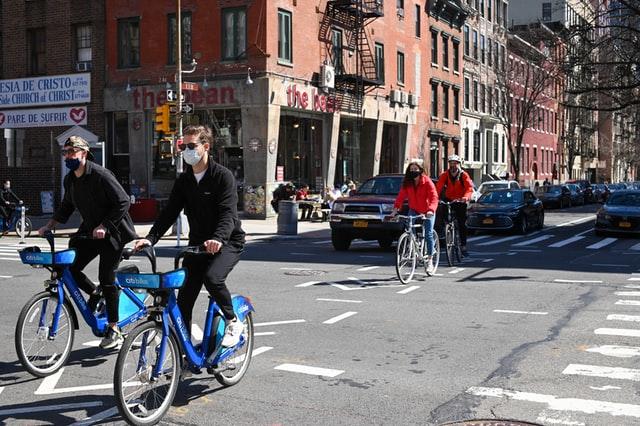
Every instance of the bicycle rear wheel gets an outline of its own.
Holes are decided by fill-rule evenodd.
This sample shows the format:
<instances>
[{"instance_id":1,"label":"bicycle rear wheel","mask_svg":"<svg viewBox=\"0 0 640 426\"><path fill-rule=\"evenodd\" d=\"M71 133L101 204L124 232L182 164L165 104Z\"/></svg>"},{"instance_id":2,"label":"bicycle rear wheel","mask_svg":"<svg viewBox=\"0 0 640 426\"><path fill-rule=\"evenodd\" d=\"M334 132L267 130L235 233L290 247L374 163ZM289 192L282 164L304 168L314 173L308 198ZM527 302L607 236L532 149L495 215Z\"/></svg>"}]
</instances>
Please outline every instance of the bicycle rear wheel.
<instances>
[{"instance_id":1,"label":"bicycle rear wheel","mask_svg":"<svg viewBox=\"0 0 640 426\"><path fill-rule=\"evenodd\" d=\"M251 359L254 343L253 337L254 337L252 314L248 313L243 322L244 328L243 334L244 344L234 352L230 358L222 363L222 370L214 375L217 381L224 386L231 386L237 384L242 378L248 369Z\"/></svg>"},{"instance_id":2,"label":"bicycle rear wheel","mask_svg":"<svg viewBox=\"0 0 640 426\"><path fill-rule=\"evenodd\" d=\"M410 282L415 272L417 253L415 254L412 234L407 233L403 233L398 242L396 253L396 270L398 278L402 284L406 284Z\"/></svg>"},{"instance_id":3,"label":"bicycle rear wheel","mask_svg":"<svg viewBox=\"0 0 640 426\"><path fill-rule=\"evenodd\" d=\"M56 372L66 363L72 349L74 337L74 325L69 306L65 304L60 305L60 313L54 335L50 337L55 312L58 305L58 296L47 291L36 294L28 301L22 309L19 315L15 332L15 347L19 360L27 371L36 377L45 377Z\"/></svg>"},{"instance_id":4,"label":"bicycle rear wheel","mask_svg":"<svg viewBox=\"0 0 640 426\"><path fill-rule=\"evenodd\" d=\"M181 357L175 337L171 334L167 338L167 343L163 360L158 359L162 334L162 326L152 321L148 321L136 327L126 338L118 355L114 377L114 390L117 406L120 413L130 424L139 425L149 425L154 424L161 420L171 406L177 390L181 370L180 361ZM152 372L159 362L161 366L161 374L157 377L152 377Z\"/></svg>"}]
</instances>

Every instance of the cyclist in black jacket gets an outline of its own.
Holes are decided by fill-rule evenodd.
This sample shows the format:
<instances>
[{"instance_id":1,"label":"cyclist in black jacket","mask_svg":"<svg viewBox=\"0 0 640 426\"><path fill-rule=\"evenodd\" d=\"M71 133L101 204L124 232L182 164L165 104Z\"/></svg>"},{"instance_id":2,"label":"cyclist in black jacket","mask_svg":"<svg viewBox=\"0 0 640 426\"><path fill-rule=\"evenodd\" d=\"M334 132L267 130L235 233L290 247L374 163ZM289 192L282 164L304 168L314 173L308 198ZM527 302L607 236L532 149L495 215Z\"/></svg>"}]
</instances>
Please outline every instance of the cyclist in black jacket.
<instances>
[{"instance_id":1,"label":"cyclist in black jacket","mask_svg":"<svg viewBox=\"0 0 640 426\"><path fill-rule=\"evenodd\" d=\"M185 259L183 265L188 271L186 284L180 289L178 296L178 305L188 328L190 330L193 307L203 284L222 310L227 324L222 344L226 347L236 346L243 331L243 324L236 319L233 309L231 296L225 284L226 278L238 261L243 250L245 238L237 212L237 192L235 180L231 171L217 163L209 155L209 150L213 143L212 132L207 126L187 126L183 131L184 143L178 147L183 151L183 159L189 166L175 181L168 203L157 219L146 238L135 242L134 248L138 249L146 245L155 245L176 220L183 208L189 222L189 245L195 246L204 245L210 255L191 256Z\"/></svg>"}]
</instances>

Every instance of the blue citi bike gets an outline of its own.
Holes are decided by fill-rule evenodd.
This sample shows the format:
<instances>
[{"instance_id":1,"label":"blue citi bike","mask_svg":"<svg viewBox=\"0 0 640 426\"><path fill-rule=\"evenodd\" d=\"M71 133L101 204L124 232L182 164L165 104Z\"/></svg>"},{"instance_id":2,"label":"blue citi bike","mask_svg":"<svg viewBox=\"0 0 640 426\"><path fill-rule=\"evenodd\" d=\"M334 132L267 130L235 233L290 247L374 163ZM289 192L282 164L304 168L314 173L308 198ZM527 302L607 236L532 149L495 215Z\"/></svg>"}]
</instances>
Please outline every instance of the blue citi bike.
<instances>
[{"instance_id":1,"label":"blue citi bike","mask_svg":"<svg viewBox=\"0 0 640 426\"><path fill-rule=\"evenodd\" d=\"M29 209L21 204L11 203L10 206L12 210L10 217L7 219L0 217L0 237L11 231L15 231L18 236L22 236L23 234L21 215L21 209L24 208L26 212ZM29 237L32 231L32 224L30 218L25 215L24 230L24 238Z\"/></svg>"},{"instance_id":2,"label":"blue citi bike","mask_svg":"<svg viewBox=\"0 0 640 426\"><path fill-rule=\"evenodd\" d=\"M42 252L38 246L27 247L19 251L22 262L33 267L47 269L50 273L50 278L44 281L45 290L33 296L24 306L19 315L15 332L15 347L20 362L28 372L37 377L43 377L53 374L66 364L72 349L75 331L79 328L78 316L72 305L72 301L95 336L103 337L107 331L108 323L103 299L99 302L95 312L90 308L77 285L69 269L74 261L77 252L73 249L55 251L55 236L50 232L45 235L50 247L51 252ZM144 317L148 313L145 305L146 293L136 293L128 288L121 288L119 303L119 327L124 327ZM133 272L139 269L134 265L127 265L119 270ZM123 258L128 258L134 251L127 248L123 253ZM155 270L154 261L148 256L152 264L152 269ZM75 238L89 238L83 235Z\"/></svg>"},{"instance_id":3,"label":"blue citi bike","mask_svg":"<svg viewBox=\"0 0 640 426\"><path fill-rule=\"evenodd\" d=\"M119 412L128 423L136 425L150 425L160 421L172 405L183 368L187 373L199 374L204 367L222 386L230 386L239 382L249 367L254 343L252 313L254 309L249 298L239 295L232 295L233 308L238 320L243 322L244 331L238 344L233 347L221 347L225 329L225 318L213 298L209 297L202 342L194 344L178 306L175 290L183 286L187 272L184 268L179 268L181 260L188 256L213 256L203 251L203 247L188 247L175 256L173 272L144 274L136 273L118 273L117 280L124 288L145 289L153 296L153 305L148 308L148 320L136 326L127 336L119 352L114 373L114 391Z\"/></svg>"}]
</instances>

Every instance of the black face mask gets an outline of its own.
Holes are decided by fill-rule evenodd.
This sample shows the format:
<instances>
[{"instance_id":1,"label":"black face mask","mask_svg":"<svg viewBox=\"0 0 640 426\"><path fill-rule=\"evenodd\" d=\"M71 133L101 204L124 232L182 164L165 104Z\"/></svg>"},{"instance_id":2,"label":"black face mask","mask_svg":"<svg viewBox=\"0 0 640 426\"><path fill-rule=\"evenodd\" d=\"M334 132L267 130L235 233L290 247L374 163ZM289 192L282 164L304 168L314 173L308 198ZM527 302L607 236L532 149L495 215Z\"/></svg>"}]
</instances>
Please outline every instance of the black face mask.
<instances>
[{"instance_id":1,"label":"black face mask","mask_svg":"<svg viewBox=\"0 0 640 426\"><path fill-rule=\"evenodd\" d=\"M409 171L407 175L408 175L409 178L414 179L422 174L421 173L420 171Z\"/></svg>"}]
</instances>

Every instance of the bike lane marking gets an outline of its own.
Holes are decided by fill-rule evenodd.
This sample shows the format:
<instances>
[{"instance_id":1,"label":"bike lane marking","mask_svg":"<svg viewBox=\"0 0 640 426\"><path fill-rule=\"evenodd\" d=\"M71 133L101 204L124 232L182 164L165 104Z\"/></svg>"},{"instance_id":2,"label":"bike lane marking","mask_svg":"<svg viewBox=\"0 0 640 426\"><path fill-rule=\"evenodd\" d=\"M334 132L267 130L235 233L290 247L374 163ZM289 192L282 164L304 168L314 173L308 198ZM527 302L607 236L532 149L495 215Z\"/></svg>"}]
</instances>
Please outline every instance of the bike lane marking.
<instances>
[{"instance_id":1,"label":"bike lane marking","mask_svg":"<svg viewBox=\"0 0 640 426\"><path fill-rule=\"evenodd\" d=\"M515 247L526 246L534 244L554 237L554 235L546 234L548 235L543 235L539 237L521 242L513 244L511 245Z\"/></svg>"},{"instance_id":2,"label":"bike lane marking","mask_svg":"<svg viewBox=\"0 0 640 426\"><path fill-rule=\"evenodd\" d=\"M323 322L323 324L334 324L342 320L357 314L359 312L350 311L342 314L329 319Z\"/></svg>"},{"instance_id":3,"label":"bike lane marking","mask_svg":"<svg viewBox=\"0 0 640 426\"><path fill-rule=\"evenodd\" d=\"M586 249L599 249L606 246L611 244L618 240L617 238L609 237L610 238L605 238L597 243L595 243L586 247Z\"/></svg>"},{"instance_id":4,"label":"bike lane marking","mask_svg":"<svg viewBox=\"0 0 640 426\"><path fill-rule=\"evenodd\" d=\"M487 242L476 244L478 246L486 246L498 244L504 242L510 241L516 239L521 238L521 236L512 236L508 237L502 238L496 240L492 240Z\"/></svg>"},{"instance_id":5,"label":"bike lane marking","mask_svg":"<svg viewBox=\"0 0 640 426\"><path fill-rule=\"evenodd\" d=\"M284 363L273 368L277 370L293 372L311 375L330 377L335 377L339 375L344 373L344 370L339 370L308 366L296 364Z\"/></svg>"},{"instance_id":6,"label":"bike lane marking","mask_svg":"<svg viewBox=\"0 0 640 426\"><path fill-rule=\"evenodd\" d=\"M361 300L357 300L339 299L319 298L315 299L318 301L336 302L347 303L362 303L362 301Z\"/></svg>"},{"instance_id":7,"label":"bike lane marking","mask_svg":"<svg viewBox=\"0 0 640 426\"><path fill-rule=\"evenodd\" d=\"M411 286L407 288L399 291L398 290L397 294L406 294L418 289L422 287L420 286Z\"/></svg>"},{"instance_id":8,"label":"bike lane marking","mask_svg":"<svg viewBox=\"0 0 640 426\"><path fill-rule=\"evenodd\" d=\"M492 312L499 313L507 313L518 314L539 315L548 315L548 312L525 311L513 310L504 310L496 309Z\"/></svg>"},{"instance_id":9,"label":"bike lane marking","mask_svg":"<svg viewBox=\"0 0 640 426\"><path fill-rule=\"evenodd\" d=\"M56 386L63 373L66 368L61 368L59 371L50 376L45 377L39 387L34 393L36 395L47 395L65 393L76 392L97 391L95 390L113 389L113 384L107 384L89 385L72 387L62 388L56 388Z\"/></svg>"},{"instance_id":10,"label":"bike lane marking","mask_svg":"<svg viewBox=\"0 0 640 426\"><path fill-rule=\"evenodd\" d=\"M558 248L563 247L574 242L575 242L579 241L587 237L581 236L576 236L569 238L555 243L548 246L548 247L553 248Z\"/></svg>"},{"instance_id":11,"label":"bike lane marking","mask_svg":"<svg viewBox=\"0 0 640 426\"><path fill-rule=\"evenodd\" d=\"M290 324L299 323L303 323L307 321L303 319L297 319L295 320L276 321L270 322L256 323L255 322L254 327L266 326L279 325Z\"/></svg>"}]
</instances>

